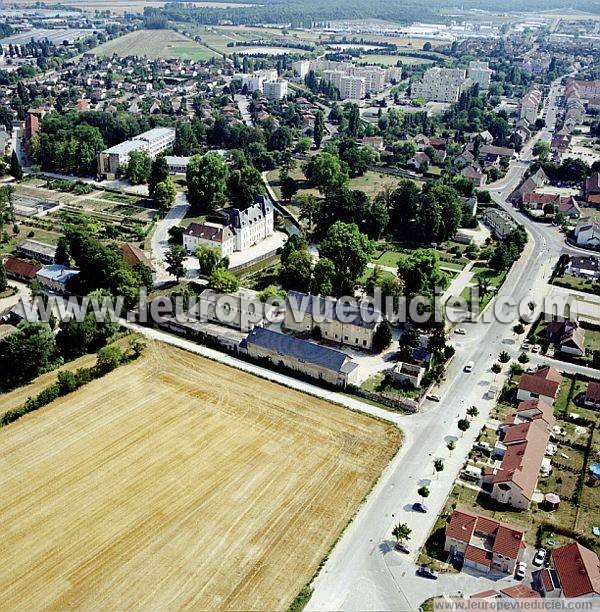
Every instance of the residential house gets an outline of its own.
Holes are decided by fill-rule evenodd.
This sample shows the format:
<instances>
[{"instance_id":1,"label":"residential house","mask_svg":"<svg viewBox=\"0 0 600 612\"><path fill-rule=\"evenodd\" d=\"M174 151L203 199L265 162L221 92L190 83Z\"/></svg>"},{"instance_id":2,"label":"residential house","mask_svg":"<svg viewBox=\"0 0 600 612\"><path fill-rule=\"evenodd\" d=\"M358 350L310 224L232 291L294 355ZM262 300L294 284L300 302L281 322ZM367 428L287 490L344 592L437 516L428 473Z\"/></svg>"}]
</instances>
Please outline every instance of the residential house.
<instances>
[{"instance_id":1,"label":"residential house","mask_svg":"<svg viewBox=\"0 0 600 612\"><path fill-rule=\"evenodd\" d=\"M534 399L540 399L552 406L556 397L563 377L556 369L551 366L539 367L535 373L531 374L524 373L521 376L517 392L517 400L524 401Z\"/></svg>"},{"instance_id":2,"label":"residential house","mask_svg":"<svg viewBox=\"0 0 600 612\"><path fill-rule=\"evenodd\" d=\"M591 381L588 382L584 396L584 405L588 408L596 410L600 410L600 381Z\"/></svg>"},{"instance_id":3,"label":"residential house","mask_svg":"<svg viewBox=\"0 0 600 612\"><path fill-rule=\"evenodd\" d=\"M473 166L466 166L461 172L461 176L472 182L474 186L478 188L482 188L485 184L487 180L487 174L483 173Z\"/></svg>"},{"instance_id":4,"label":"residential house","mask_svg":"<svg viewBox=\"0 0 600 612\"><path fill-rule=\"evenodd\" d=\"M16 280L26 282L30 282L34 280L38 271L42 268L41 264L33 263L16 258L9 258L4 262L4 266L7 276Z\"/></svg>"},{"instance_id":5,"label":"residential house","mask_svg":"<svg viewBox=\"0 0 600 612\"><path fill-rule=\"evenodd\" d=\"M585 193L586 197L596 195L600 195L600 173L595 171L588 179L587 177L585 188Z\"/></svg>"},{"instance_id":6,"label":"residential house","mask_svg":"<svg viewBox=\"0 0 600 612\"><path fill-rule=\"evenodd\" d=\"M421 366L414 364L398 362L391 371L391 376L393 380L401 385L407 384L416 389L420 387L422 379L426 370Z\"/></svg>"},{"instance_id":7,"label":"residential house","mask_svg":"<svg viewBox=\"0 0 600 612\"><path fill-rule=\"evenodd\" d=\"M581 278L596 280L600 279L600 259L592 256L574 256L569 259L569 262L565 268L565 274Z\"/></svg>"},{"instance_id":8,"label":"residential house","mask_svg":"<svg viewBox=\"0 0 600 612\"><path fill-rule=\"evenodd\" d=\"M483 214L483 221L494 233L499 239L505 239L508 234L518 227L517 222L506 212L504 210L492 208L487 208Z\"/></svg>"},{"instance_id":9,"label":"residential house","mask_svg":"<svg viewBox=\"0 0 600 612\"><path fill-rule=\"evenodd\" d=\"M533 497L550 435L550 429L544 419L533 419L520 422L502 429L503 435L504 455L500 464L485 470L483 482L493 487L490 497L499 503L506 504L518 510L528 510Z\"/></svg>"},{"instance_id":10,"label":"residential house","mask_svg":"<svg viewBox=\"0 0 600 612\"><path fill-rule=\"evenodd\" d=\"M16 252L29 259L39 261L45 264L54 264L56 252L56 246L49 245L32 239L27 239L16 245Z\"/></svg>"},{"instance_id":11,"label":"residential house","mask_svg":"<svg viewBox=\"0 0 600 612\"><path fill-rule=\"evenodd\" d=\"M543 421L550 430L554 426L556 421L553 412L552 406L540 399L532 399L520 402L515 412L507 416L500 425L498 429L501 436L504 436L508 427L537 420Z\"/></svg>"},{"instance_id":12,"label":"residential house","mask_svg":"<svg viewBox=\"0 0 600 612\"><path fill-rule=\"evenodd\" d=\"M523 181L508 197L509 201L518 204L522 203L523 198L526 193L534 192L540 186L547 184L548 178L542 168L541 168Z\"/></svg>"},{"instance_id":13,"label":"residential house","mask_svg":"<svg viewBox=\"0 0 600 612\"><path fill-rule=\"evenodd\" d=\"M240 345L240 350L245 351L250 356L257 359L268 359L273 365L285 367L315 379L324 381L335 386L345 387L349 384L358 384L358 378L357 365L350 356L341 351L319 345L315 343L261 327L257 327L250 332Z\"/></svg>"},{"instance_id":14,"label":"residential house","mask_svg":"<svg viewBox=\"0 0 600 612\"><path fill-rule=\"evenodd\" d=\"M526 546L523 529L518 528L472 512L460 509L455 509L445 529L445 539L444 550L452 555L461 554L463 558L463 566L485 573L500 573L512 575L523 555Z\"/></svg>"},{"instance_id":15,"label":"residential house","mask_svg":"<svg viewBox=\"0 0 600 612\"><path fill-rule=\"evenodd\" d=\"M536 577L536 585L544 597L579 598L583 597L593 599L600 599L600 561L596 553L577 542L573 542L551 551L550 567L542 569Z\"/></svg>"},{"instance_id":16,"label":"residential house","mask_svg":"<svg viewBox=\"0 0 600 612\"><path fill-rule=\"evenodd\" d=\"M52 264L43 267L37 272L36 277L39 282L41 287L46 290L61 295L68 293L68 286L72 279L78 275L79 271L70 269L60 264Z\"/></svg>"},{"instance_id":17,"label":"residential house","mask_svg":"<svg viewBox=\"0 0 600 612\"><path fill-rule=\"evenodd\" d=\"M375 331L382 319L381 313L367 307L350 307L332 298L326 298L289 290L287 295L285 316L283 324L284 328L294 332L307 334L312 336L318 334L325 340L368 350L372 349Z\"/></svg>"},{"instance_id":18,"label":"residential house","mask_svg":"<svg viewBox=\"0 0 600 612\"><path fill-rule=\"evenodd\" d=\"M577 320L566 320L560 321L552 321L548 322L546 330L546 337L554 343L557 351L580 357L585 354L585 332L580 326Z\"/></svg>"},{"instance_id":19,"label":"residential house","mask_svg":"<svg viewBox=\"0 0 600 612\"><path fill-rule=\"evenodd\" d=\"M596 249L600 248L600 222L590 217L580 218L575 228L574 234L577 245Z\"/></svg>"},{"instance_id":20,"label":"residential house","mask_svg":"<svg viewBox=\"0 0 600 612\"><path fill-rule=\"evenodd\" d=\"M233 293L221 293L209 288L204 290L200 295L199 299L194 311L201 321L208 321L228 326L247 333L258 326L263 326L265 322L273 320L277 310L275 306L262 303L258 298L258 292L243 288Z\"/></svg>"},{"instance_id":21,"label":"residential house","mask_svg":"<svg viewBox=\"0 0 600 612\"><path fill-rule=\"evenodd\" d=\"M407 162L407 166L413 167L414 169L419 171L425 166L431 163L429 156L425 153L421 151L417 151L414 156L410 158Z\"/></svg>"},{"instance_id":22,"label":"residential house","mask_svg":"<svg viewBox=\"0 0 600 612\"><path fill-rule=\"evenodd\" d=\"M534 192L525 193L522 200L523 206L529 210L538 210L543 211L547 205L551 205L555 213L560 213L569 218L579 218L581 215L581 210L576 200L573 196L566 196L558 194L546 193L534 191Z\"/></svg>"}]
</instances>

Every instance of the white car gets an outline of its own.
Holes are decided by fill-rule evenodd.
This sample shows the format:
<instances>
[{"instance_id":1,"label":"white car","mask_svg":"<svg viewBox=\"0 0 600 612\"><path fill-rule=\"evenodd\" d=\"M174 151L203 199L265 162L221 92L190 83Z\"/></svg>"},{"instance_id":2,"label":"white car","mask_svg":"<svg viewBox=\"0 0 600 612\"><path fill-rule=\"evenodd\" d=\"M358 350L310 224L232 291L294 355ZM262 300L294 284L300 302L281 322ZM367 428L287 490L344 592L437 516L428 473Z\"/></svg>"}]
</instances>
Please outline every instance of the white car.
<instances>
[{"instance_id":1,"label":"white car","mask_svg":"<svg viewBox=\"0 0 600 612\"><path fill-rule=\"evenodd\" d=\"M454 331L455 334L462 335L466 335L466 330L463 328L456 328Z\"/></svg>"},{"instance_id":2,"label":"white car","mask_svg":"<svg viewBox=\"0 0 600 612\"><path fill-rule=\"evenodd\" d=\"M537 566L542 566L546 558L547 552L545 549L541 548L536 553L533 559L533 564Z\"/></svg>"},{"instance_id":3,"label":"white car","mask_svg":"<svg viewBox=\"0 0 600 612\"><path fill-rule=\"evenodd\" d=\"M532 352L535 353L539 353L541 350L541 346L538 344L537 344L532 347Z\"/></svg>"},{"instance_id":4,"label":"white car","mask_svg":"<svg viewBox=\"0 0 600 612\"><path fill-rule=\"evenodd\" d=\"M472 372L474 365L475 365L473 361L468 361L470 362L467 362L463 369L463 371L468 373Z\"/></svg>"},{"instance_id":5,"label":"white car","mask_svg":"<svg viewBox=\"0 0 600 612\"><path fill-rule=\"evenodd\" d=\"M531 346L529 342L528 341L524 341L521 346L521 349L524 350L528 350L530 347Z\"/></svg>"},{"instance_id":6,"label":"white car","mask_svg":"<svg viewBox=\"0 0 600 612\"><path fill-rule=\"evenodd\" d=\"M518 579L523 579L527 570L527 566L524 562L520 562L517 567L517 569L515 573L515 577Z\"/></svg>"}]
</instances>

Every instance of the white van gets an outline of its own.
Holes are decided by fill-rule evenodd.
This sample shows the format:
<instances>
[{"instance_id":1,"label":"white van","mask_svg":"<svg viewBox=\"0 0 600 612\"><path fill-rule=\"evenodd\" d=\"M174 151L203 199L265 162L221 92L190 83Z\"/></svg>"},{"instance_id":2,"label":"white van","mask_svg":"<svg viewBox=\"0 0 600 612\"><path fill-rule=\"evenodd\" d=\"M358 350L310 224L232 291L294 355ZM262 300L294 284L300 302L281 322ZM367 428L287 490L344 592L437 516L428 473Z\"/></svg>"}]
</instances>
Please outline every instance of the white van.
<instances>
[{"instance_id":1,"label":"white van","mask_svg":"<svg viewBox=\"0 0 600 612\"><path fill-rule=\"evenodd\" d=\"M475 365L473 361L468 361L470 362L467 362L463 369L465 373L466 372L472 372L474 365Z\"/></svg>"}]
</instances>

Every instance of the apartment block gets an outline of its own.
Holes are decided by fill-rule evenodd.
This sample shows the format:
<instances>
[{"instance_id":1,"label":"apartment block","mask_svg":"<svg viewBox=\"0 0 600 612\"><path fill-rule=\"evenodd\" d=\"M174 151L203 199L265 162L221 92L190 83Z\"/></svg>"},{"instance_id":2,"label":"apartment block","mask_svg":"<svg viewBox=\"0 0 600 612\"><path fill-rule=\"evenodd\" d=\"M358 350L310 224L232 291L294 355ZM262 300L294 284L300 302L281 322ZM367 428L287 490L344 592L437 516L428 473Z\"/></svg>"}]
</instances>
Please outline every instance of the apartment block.
<instances>
[{"instance_id":1,"label":"apartment block","mask_svg":"<svg viewBox=\"0 0 600 612\"><path fill-rule=\"evenodd\" d=\"M468 78L479 85L480 89L485 90L489 89L491 78L493 74L493 70L489 68L488 62L480 61L471 61L468 70Z\"/></svg>"},{"instance_id":2,"label":"apartment block","mask_svg":"<svg viewBox=\"0 0 600 612\"><path fill-rule=\"evenodd\" d=\"M472 85L472 81L466 77L466 70L457 68L452 69L448 68L433 67L426 71L421 81L412 84L411 94L412 98L423 98L428 101L451 103L457 102L461 92L466 90Z\"/></svg>"}]
</instances>

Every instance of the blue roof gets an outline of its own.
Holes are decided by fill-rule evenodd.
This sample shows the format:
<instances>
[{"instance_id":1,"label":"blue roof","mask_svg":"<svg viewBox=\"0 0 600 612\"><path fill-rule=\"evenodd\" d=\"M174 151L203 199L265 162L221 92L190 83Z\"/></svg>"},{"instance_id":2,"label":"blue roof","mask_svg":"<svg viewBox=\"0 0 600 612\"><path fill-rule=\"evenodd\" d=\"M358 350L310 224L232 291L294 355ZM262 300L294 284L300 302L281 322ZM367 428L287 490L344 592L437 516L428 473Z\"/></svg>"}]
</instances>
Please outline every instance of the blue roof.
<instances>
[{"instance_id":1,"label":"blue roof","mask_svg":"<svg viewBox=\"0 0 600 612\"><path fill-rule=\"evenodd\" d=\"M346 364L351 358L344 352L322 346L311 342L263 328L259 327L251 331L246 338L246 343L255 345L286 355L291 356L301 361L308 362L336 372L351 370L357 365L353 363Z\"/></svg>"},{"instance_id":2,"label":"blue roof","mask_svg":"<svg viewBox=\"0 0 600 612\"><path fill-rule=\"evenodd\" d=\"M80 273L79 271L70 269L60 264L45 265L41 270L38 271L37 275L47 279L61 283L65 283L68 279Z\"/></svg>"}]
</instances>

